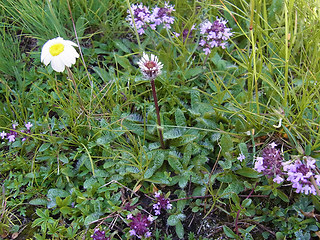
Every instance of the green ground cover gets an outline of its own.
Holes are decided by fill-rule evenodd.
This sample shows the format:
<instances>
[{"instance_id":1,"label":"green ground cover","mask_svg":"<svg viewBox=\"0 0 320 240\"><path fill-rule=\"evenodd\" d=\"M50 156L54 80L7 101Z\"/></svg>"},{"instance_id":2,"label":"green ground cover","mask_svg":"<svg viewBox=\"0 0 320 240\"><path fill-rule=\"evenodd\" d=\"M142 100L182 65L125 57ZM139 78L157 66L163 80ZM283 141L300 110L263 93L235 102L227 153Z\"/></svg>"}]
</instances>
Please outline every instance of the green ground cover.
<instances>
[{"instance_id":1,"label":"green ground cover","mask_svg":"<svg viewBox=\"0 0 320 240\"><path fill-rule=\"evenodd\" d=\"M237 0L233 1L215 0L136 1L121 0L1 0L0 5L0 187L0 239L190 239L315 239L319 236L320 186L320 114L318 80L320 76L320 2L311 0Z\"/></svg>"}]
</instances>

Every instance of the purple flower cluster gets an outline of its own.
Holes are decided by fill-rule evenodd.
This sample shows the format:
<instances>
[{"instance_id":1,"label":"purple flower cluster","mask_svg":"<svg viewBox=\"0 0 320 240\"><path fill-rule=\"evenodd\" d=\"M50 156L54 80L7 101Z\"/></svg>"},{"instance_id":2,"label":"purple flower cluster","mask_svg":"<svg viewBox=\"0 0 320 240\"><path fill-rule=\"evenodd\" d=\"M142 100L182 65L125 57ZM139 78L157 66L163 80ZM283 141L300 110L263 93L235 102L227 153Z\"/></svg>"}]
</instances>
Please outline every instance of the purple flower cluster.
<instances>
[{"instance_id":1,"label":"purple flower cluster","mask_svg":"<svg viewBox=\"0 0 320 240\"><path fill-rule=\"evenodd\" d=\"M201 39L199 43L199 45L203 47L204 48L203 50L205 53L207 55L211 53L211 49L215 47L220 47L225 48L227 43L226 42L232 35L231 28L226 27L227 22L228 21L221 18L219 20L218 16L215 21L212 23L211 22L207 20L201 23L200 26L200 31Z\"/></svg>"},{"instance_id":2,"label":"purple flower cluster","mask_svg":"<svg viewBox=\"0 0 320 240\"><path fill-rule=\"evenodd\" d=\"M9 133L7 133L4 131L3 130L0 134L1 139L7 139L9 143L10 142L15 142L17 137L18 137L18 130L15 128L19 125L17 123L13 123L12 126L12 130L9 131ZM33 125L29 122L25 124L25 126L26 130L22 130L19 132L29 134L31 133L31 128ZM20 140L23 141L27 140L26 139L26 137L24 137Z\"/></svg>"},{"instance_id":3,"label":"purple flower cluster","mask_svg":"<svg viewBox=\"0 0 320 240\"><path fill-rule=\"evenodd\" d=\"M147 216L140 214L142 213L139 213L135 216L131 215L133 214L128 214L127 219L130 219L131 221L129 224L130 229L129 234L130 232L130 236L135 236L139 238L146 237L144 238L148 238L152 235L149 229L153 221L153 217L151 216L145 217Z\"/></svg>"},{"instance_id":4,"label":"purple flower cluster","mask_svg":"<svg viewBox=\"0 0 320 240\"><path fill-rule=\"evenodd\" d=\"M131 8L134 18L134 21L138 32L141 36L145 31L145 30L148 26L149 21L150 23L150 12L148 8L141 3L139 4L133 4L132 3ZM129 14L126 19L133 28L134 26L134 25L129 8L127 11L128 15Z\"/></svg>"},{"instance_id":5,"label":"purple flower cluster","mask_svg":"<svg viewBox=\"0 0 320 240\"><path fill-rule=\"evenodd\" d=\"M106 237L105 235L105 231L102 231L98 229L95 229L93 234L91 236L92 239L95 240L109 240L112 238L110 237Z\"/></svg>"},{"instance_id":6,"label":"purple flower cluster","mask_svg":"<svg viewBox=\"0 0 320 240\"><path fill-rule=\"evenodd\" d=\"M159 192L156 192L154 196L155 196L156 200L156 202L157 203L153 204L153 208L155 212L155 215L160 215L161 211L161 209L167 210L172 209L172 203L171 205L169 199L165 198L165 196Z\"/></svg>"},{"instance_id":7,"label":"purple flower cluster","mask_svg":"<svg viewBox=\"0 0 320 240\"><path fill-rule=\"evenodd\" d=\"M282 170L282 166L283 158L280 151L276 149L274 145L272 144L273 145L267 147L262 150L262 157L257 157L257 161L255 163L255 170L259 172L261 172L268 177L272 177L274 182L278 183L279 185L284 180L282 177L284 174Z\"/></svg>"},{"instance_id":8,"label":"purple flower cluster","mask_svg":"<svg viewBox=\"0 0 320 240\"><path fill-rule=\"evenodd\" d=\"M150 26L154 31L156 28L156 26L163 24L164 27L168 29L170 29L174 21L174 17L171 16L171 14L174 10L175 12L174 6L169 4L170 3L166 2L165 3L164 7L160 8L156 6L153 10L152 14L150 16L150 22L151 22Z\"/></svg>"},{"instance_id":9,"label":"purple flower cluster","mask_svg":"<svg viewBox=\"0 0 320 240\"><path fill-rule=\"evenodd\" d=\"M167 2L165 2L164 7L160 7L156 6L151 14L148 7L143 5L142 3L138 4L133 4L131 5L131 9L133 14L134 20L138 33L141 35L145 33L145 30L149 25L151 29L155 30L157 26L163 24L164 27L170 29L171 25L174 21L174 17L171 16L171 13L175 10L173 5L171 5ZM130 13L130 10L127 10L128 15L126 19L133 28L134 24Z\"/></svg>"},{"instance_id":10,"label":"purple flower cluster","mask_svg":"<svg viewBox=\"0 0 320 240\"><path fill-rule=\"evenodd\" d=\"M293 182L292 183L292 187L295 188L297 193L301 192L307 195L310 193L314 195L316 195L316 190L312 183L311 182L311 177L315 177L315 181L318 186L320 185L320 175L313 172L316 168L315 163L315 159L314 159L310 157L304 157L302 162L300 159L296 160L293 162L287 162L283 163L283 167L284 171L286 171L288 176L287 181Z\"/></svg>"},{"instance_id":11,"label":"purple flower cluster","mask_svg":"<svg viewBox=\"0 0 320 240\"><path fill-rule=\"evenodd\" d=\"M261 157L257 157L254 169L259 172L261 172L268 177L273 179L273 181L279 184L285 180L292 183L292 187L294 188L297 193L312 194L316 195L316 189L311 180L313 177L316 185L320 186L320 174L315 174L316 170L316 166L315 164L316 160L310 157L305 157L292 161L283 162L283 158L280 151L275 148L277 144L273 143L267 147L262 150Z\"/></svg>"}]
</instances>

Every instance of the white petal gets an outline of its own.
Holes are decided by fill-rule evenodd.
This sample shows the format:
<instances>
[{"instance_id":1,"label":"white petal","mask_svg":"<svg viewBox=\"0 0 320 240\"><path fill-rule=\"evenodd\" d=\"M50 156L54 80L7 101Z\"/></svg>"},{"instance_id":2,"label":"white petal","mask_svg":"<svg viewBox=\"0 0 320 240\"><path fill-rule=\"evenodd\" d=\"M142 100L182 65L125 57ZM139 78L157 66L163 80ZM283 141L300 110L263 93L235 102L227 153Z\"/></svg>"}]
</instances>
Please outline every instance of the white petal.
<instances>
[{"instance_id":1,"label":"white petal","mask_svg":"<svg viewBox=\"0 0 320 240\"><path fill-rule=\"evenodd\" d=\"M52 61L53 57L52 55L47 53L48 54L45 54L42 60L42 61L46 66Z\"/></svg>"},{"instance_id":2,"label":"white petal","mask_svg":"<svg viewBox=\"0 0 320 240\"><path fill-rule=\"evenodd\" d=\"M63 72L65 68L65 65L59 56L55 57L54 57L51 62L51 65L52 69L58 72Z\"/></svg>"},{"instance_id":3,"label":"white petal","mask_svg":"<svg viewBox=\"0 0 320 240\"><path fill-rule=\"evenodd\" d=\"M65 44L65 45L77 47L79 46L75 43L69 40L64 40Z\"/></svg>"}]
</instances>

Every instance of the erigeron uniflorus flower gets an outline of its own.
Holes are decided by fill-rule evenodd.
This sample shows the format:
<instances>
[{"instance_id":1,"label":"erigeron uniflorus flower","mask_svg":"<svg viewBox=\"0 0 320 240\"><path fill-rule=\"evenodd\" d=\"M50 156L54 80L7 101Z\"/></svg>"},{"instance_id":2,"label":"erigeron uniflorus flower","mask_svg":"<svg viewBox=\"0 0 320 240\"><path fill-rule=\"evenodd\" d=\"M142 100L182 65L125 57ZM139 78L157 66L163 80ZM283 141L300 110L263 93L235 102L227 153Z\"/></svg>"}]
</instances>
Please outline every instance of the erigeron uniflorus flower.
<instances>
[{"instance_id":1,"label":"erigeron uniflorus flower","mask_svg":"<svg viewBox=\"0 0 320 240\"><path fill-rule=\"evenodd\" d=\"M76 59L80 56L74 48L78 45L69 40L65 40L60 37L58 37L47 41L43 46L41 52L41 62L42 62L47 66L50 62L51 64L52 69L58 72L63 72L65 69L65 67L71 67L74 63L75 65Z\"/></svg>"},{"instance_id":2,"label":"erigeron uniflorus flower","mask_svg":"<svg viewBox=\"0 0 320 240\"><path fill-rule=\"evenodd\" d=\"M150 57L145 53L143 53L143 55L141 59L139 60L138 64L143 75L148 79L155 79L161 72L162 67L163 69L163 65L160 61L159 63L158 57L152 54L151 53Z\"/></svg>"}]
</instances>

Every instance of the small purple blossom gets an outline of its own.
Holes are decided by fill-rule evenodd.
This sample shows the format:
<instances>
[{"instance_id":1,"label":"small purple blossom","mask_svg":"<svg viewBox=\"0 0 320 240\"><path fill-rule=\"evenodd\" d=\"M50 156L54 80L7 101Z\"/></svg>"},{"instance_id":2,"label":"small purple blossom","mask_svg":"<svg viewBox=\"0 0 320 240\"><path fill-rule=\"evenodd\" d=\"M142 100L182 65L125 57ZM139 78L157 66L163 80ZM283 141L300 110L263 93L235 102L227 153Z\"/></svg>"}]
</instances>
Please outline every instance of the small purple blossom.
<instances>
[{"instance_id":1,"label":"small purple blossom","mask_svg":"<svg viewBox=\"0 0 320 240\"><path fill-rule=\"evenodd\" d=\"M7 135L7 133L3 131L0 133L1 139L4 139Z\"/></svg>"},{"instance_id":2,"label":"small purple blossom","mask_svg":"<svg viewBox=\"0 0 320 240\"><path fill-rule=\"evenodd\" d=\"M272 142L270 145L271 148L274 148L278 145L274 142Z\"/></svg>"},{"instance_id":3,"label":"small purple blossom","mask_svg":"<svg viewBox=\"0 0 320 240\"><path fill-rule=\"evenodd\" d=\"M241 162L242 162L245 158L244 154L240 153L237 159Z\"/></svg>"},{"instance_id":4,"label":"small purple blossom","mask_svg":"<svg viewBox=\"0 0 320 240\"><path fill-rule=\"evenodd\" d=\"M15 142L16 138L15 140L16 136L14 134L10 134L9 136L8 134L7 140L8 138L9 142Z\"/></svg>"},{"instance_id":5,"label":"small purple blossom","mask_svg":"<svg viewBox=\"0 0 320 240\"><path fill-rule=\"evenodd\" d=\"M156 197L156 202L157 203L153 204L153 208L156 216L161 214L161 209L167 210L172 209L172 203L171 205L169 199L165 198L165 196L159 192L156 192L154 195L155 199Z\"/></svg>"},{"instance_id":6,"label":"small purple blossom","mask_svg":"<svg viewBox=\"0 0 320 240\"><path fill-rule=\"evenodd\" d=\"M287 181L289 181L292 183L292 187L295 188L297 193L303 193L307 195L311 193L311 194L316 195L316 190L312 183L310 179L313 175L314 177L317 185L320 185L320 175L318 174L314 174L312 170L315 168L315 159L314 159L310 157L304 157L303 160L298 159L293 162L285 162L283 163L283 167L284 171L286 171L288 176Z\"/></svg>"},{"instance_id":7,"label":"small purple blossom","mask_svg":"<svg viewBox=\"0 0 320 240\"><path fill-rule=\"evenodd\" d=\"M226 48L226 41L234 34L231 32L231 28L226 28L227 20L222 19L217 17L215 21L212 24L211 22L207 20L201 23L200 26L200 32L201 38L199 44L199 45L203 47L203 51L204 51L206 55L210 54L212 48L217 47Z\"/></svg>"},{"instance_id":8,"label":"small purple blossom","mask_svg":"<svg viewBox=\"0 0 320 240\"><path fill-rule=\"evenodd\" d=\"M171 16L171 14L174 10L175 12L174 6L169 4L170 3L166 2L165 3L164 7L160 8L156 6L153 10L152 14L150 16L150 26L154 31L156 28L156 26L163 24L164 27L168 29L170 29L174 21L174 17Z\"/></svg>"},{"instance_id":9,"label":"small purple blossom","mask_svg":"<svg viewBox=\"0 0 320 240\"><path fill-rule=\"evenodd\" d=\"M108 240L112 239L110 237L106 237L105 235L105 231L102 231L98 229L95 229L93 234L91 236L92 239L95 240Z\"/></svg>"},{"instance_id":10,"label":"small purple blossom","mask_svg":"<svg viewBox=\"0 0 320 240\"><path fill-rule=\"evenodd\" d=\"M275 148L269 147L265 147L262 151L261 157L258 157L255 164L255 169L259 172L263 172L263 174L268 176L269 177L274 177L278 175L280 176L283 175L282 170L282 164L283 158L280 151Z\"/></svg>"},{"instance_id":11,"label":"small purple blossom","mask_svg":"<svg viewBox=\"0 0 320 240\"><path fill-rule=\"evenodd\" d=\"M150 12L148 8L141 3L139 4L133 4L131 5L131 9L133 14L134 20L134 22L134 24L131 16L131 14L129 8L127 11L128 15L126 19L133 28L135 23L138 33L141 35L145 33L145 29L147 28L150 21Z\"/></svg>"},{"instance_id":12,"label":"small purple blossom","mask_svg":"<svg viewBox=\"0 0 320 240\"><path fill-rule=\"evenodd\" d=\"M29 121L26 125L25 123L25 126L28 132L29 130L30 132L30 130L33 125L33 123L32 125Z\"/></svg>"},{"instance_id":13,"label":"small purple blossom","mask_svg":"<svg viewBox=\"0 0 320 240\"><path fill-rule=\"evenodd\" d=\"M135 236L139 238L145 237L149 237L151 236L151 232L149 231L149 227L150 227L153 220L154 219L150 216L146 217L147 216L140 214L142 213L139 213L135 216L133 216L129 219L132 221L129 223L130 231L129 230L130 236ZM152 218L152 222L151 220Z\"/></svg>"}]
</instances>

